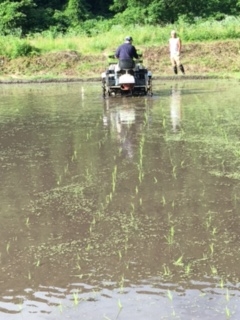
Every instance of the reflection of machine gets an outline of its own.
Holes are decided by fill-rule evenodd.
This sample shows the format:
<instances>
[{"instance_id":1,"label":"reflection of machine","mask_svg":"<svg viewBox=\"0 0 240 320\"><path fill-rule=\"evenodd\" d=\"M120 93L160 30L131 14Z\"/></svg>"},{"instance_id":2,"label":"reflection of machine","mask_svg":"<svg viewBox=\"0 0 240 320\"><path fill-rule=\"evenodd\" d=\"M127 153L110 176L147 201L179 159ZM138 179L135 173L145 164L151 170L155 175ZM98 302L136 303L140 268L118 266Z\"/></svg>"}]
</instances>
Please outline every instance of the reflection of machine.
<instances>
[{"instance_id":1,"label":"reflection of machine","mask_svg":"<svg viewBox=\"0 0 240 320\"><path fill-rule=\"evenodd\" d=\"M122 153L126 158L132 159L134 155L135 148L137 148L137 142L139 138L139 134L142 130L144 126L148 121L148 117L149 107L147 103L150 102L148 99L134 99L134 103L131 99L106 99L105 102L103 121L104 126L108 128L112 138L118 141L121 147ZM120 100L122 103L118 104Z\"/></svg>"},{"instance_id":2,"label":"reflection of machine","mask_svg":"<svg viewBox=\"0 0 240 320\"><path fill-rule=\"evenodd\" d=\"M133 109L121 109L123 110L119 110L119 119L120 123L130 124L135 122L136 115L135 114L135 110Z\"/></svg>"},{"instance_id":3,"label":"reflection of machine","mask_svg":"<svg viewBox=\"0 0 240 320\"><path fill-rule=\"evenodd\" d=\"M102 73L102 80L103 96L106 97L106 95L111 96L119 95L124 96L131 95L138 96L147 94L152 95L152 76L151 72L142 65L142 60L137 60L134 62L130 61L124 65L119 69L118 61L113 55L109 55L109 65L106 71Z\"/></svg>"},{"instance_id":4,"label":"reflection of machine","mask_svg":"<svg viewBox=\"0 0 240 320\"><path fill-rule=\"evenodd\" d=\"M180 128L181 116L181 90L179 89L177 83L176 85L172 87L172 90L170 104L170 111L172 123L173 132L177 132Z\"/></svg>"}]
</instances>

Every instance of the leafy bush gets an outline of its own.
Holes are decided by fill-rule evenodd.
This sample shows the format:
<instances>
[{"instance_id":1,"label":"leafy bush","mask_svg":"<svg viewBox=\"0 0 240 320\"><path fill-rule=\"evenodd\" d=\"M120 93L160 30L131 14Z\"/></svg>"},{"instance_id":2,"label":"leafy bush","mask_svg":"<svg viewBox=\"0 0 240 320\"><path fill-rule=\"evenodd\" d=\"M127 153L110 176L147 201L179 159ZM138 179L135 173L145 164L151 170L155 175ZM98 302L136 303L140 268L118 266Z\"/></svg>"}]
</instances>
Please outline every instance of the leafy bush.
<instances>
[{"instance_id":1,"label":"leafy bush","mask_svg":"<svg viewBox=\"0 0 240 320\"><path fill-rule=\"evenodd\" d=\"M22 56L27 56L36 55L38 53L38 49L34 47L28 43L24 41L24 42L15 43L15 45L11 53L11 58L16 58Z\"/></svg>"},{"instance_id":2,"label":"leafy bush","mask_svg":"<svg viewBox=\"0 0 240 320\"><path fill-rule=\"evenodd\" d=\"M14 37L10 36L8 37L4 37L0 39L0 55L8 57L8 58L12 59L24 56L31 56L39 54L40 50L37 48L33 46L26 41L20 40Z\"/></svg>"}]
</instances>

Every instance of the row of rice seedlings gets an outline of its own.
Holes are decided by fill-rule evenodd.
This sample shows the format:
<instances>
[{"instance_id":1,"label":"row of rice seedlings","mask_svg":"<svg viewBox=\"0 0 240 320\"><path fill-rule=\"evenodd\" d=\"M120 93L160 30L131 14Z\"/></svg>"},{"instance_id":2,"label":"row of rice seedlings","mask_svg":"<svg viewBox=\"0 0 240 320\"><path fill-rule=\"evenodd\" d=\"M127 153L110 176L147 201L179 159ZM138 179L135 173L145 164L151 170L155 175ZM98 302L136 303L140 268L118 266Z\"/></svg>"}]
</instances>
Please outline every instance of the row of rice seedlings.
<instances>
[{"instance_id":1,"label":"row of rice seedlings","mask_svg":"<svg viewBox=\"0 0 240 320\"><path fill-rule=\"evenodd\" d=\"M114 167L112 173L112 191L114 194L116 186L117 172L117 165L114 165Z\"/></svg>"},{"instance_id":2,"label":"row of rice seedlings","mask_svg":"<svg viewBox=\"0 0 240 320\"><path fill-rule=\"evenodd\" d=\"M215 279L219 279L219 268L216 264L215 258L217 253L216 248L217 243L218 227L214 223L214 212L209 211L207 214L203 225L208 234L208 241L206 242L205 249L207 249L207 253L204 253L202 259L200 259L186 263L183 258L183 254L173 262L173 265L179 267L181 271L186 276L191 276L194 271L194 264L198 264L202 261L209 260L209 274ZM224 143L225 144L229 145L230 141L228 129L224 128L219 128L219 124L216 122L216 135L221 138ZM167 240L167 244L172 245L177 243L177 239L175 237L174 229L170 227L169 231L165 238ZM170 265L163 264L163 271L162 275L167 278L171 278L173 275L173 271ZM225 315L227 319L231 317L233 313L229 305L227 304L222 311ZM174 179L177 179L176 171L177 167L175 164L173 165L172 157L169 152L170 157L170 161L172 165L172 171ZM204 128L199 121L199 128L201 128L202 134L205 133ZM229 293L227 288L226 291L226 301L229 302ZM164 196L162 196L162 205L165 206L166 204L166 200ZM225 290L222 278L221 279L221 288ZM205 192L205 188L204 187L201 196L204 196ZM222 164L223 171L225 163L223 159ZM166 127L166 123L164 121L162 125ZM181 163L180 167L184 167L184 163ZM212 120L212 116L208 118ZM174 208L174 200L172 205ZM204 262L205 267L207 262ZM168 293L168 298L171 300Z\"/></svg>"},{"instance_id":3,"label":"row of rice seedlings","mask_svg":"<svg viewBox=\"0 0 240 320\"><path fill-rule=\"evenodd\" d=\"M95 237L94 232L96 229L97 224L101 222L100 221L105 219L105 215L104 213L110 203L112 202L114 193L116 192L117 177L118 167L115 163L113 167L111 174L111 184L110 182L111 187L109 193L105 196L105 200L100 204L99 208L93 215L92 221L90 222L89 229L89 235L85 249L85 250L88 254L94 249L94 245L93 244L95 241ZM106 132L104 137L100 142L100 144L98 141L98 147L100 148L107 138L107 134ZM80 270L81 272L81 264L78 257L76 264L76 269ZM122 258L122 251L119 249L117 252L120 261ZM79 276L83 276L80 272ZM113 156L114 160L117 158ZM88 171L88 167L86 170Z\"/></svg>"},{"instance_id":4,"label":"row of rice seedlings","mask_svg":"<svg viewBox=\"0 0 240 320\"><path fill-rule=\"evenodd\" d=\"M143 151L145 141L145 137L146 136L142 135L139 145L139 153L138 168L139 176L138 174L139 182L142 183L144 177L143 162L143 156L144 158Z\"/></svg>"},{"instance_id":5,"label":"row of rice seedlings","mask_svg":"<svg viewBox=\"0 0 240 320\"><path fill-rule=\"evenodd\" d=\"M210 274L215 278L219 277L218 268L214 263L215 245L216 238L217 232L217 228L214 224L214 217L213 212L209 211L206 216L205 226L207 231L209 232L209 237L210 241L208 253L207 254L203 254L203 258L190 262L184 262L183 255L179 256L174 262L173 260L173 266L179 267L182 271L184 276L188 277L192 275L194 269L193 268L194 264L199 264L200 261L204 261L209 260L210 264L209 266L210 270ZM168 235L164 237L167 241L167 244L172 245L178 241L175 237L174 226L171 226ZM172 278L173 272L170 266L163 264L163 271L162 275L167 278ZM230 308L228 304L227 304L221 313L225 313L226 319L230 319L233 313ZM229 302L230 298L228 288L224 289L223 279L221 277L220 287L226 291L225 295L227 303ZM173 297L172 292L168 291L167 296L171 302Z\"/></svg>"},{"instance_id":6,"label":"row of rice seedlings","mask_svg":"<svg viewBox=\"0 0 240 320\"><path fill-rule=\"evenodd\" d=\"M213 212L209 211L208 212L206 216L206 221L205 223L206 229L209 233L210 244L209 245L210 252L209 253L209 259L214 262L215 246L215 241L217 241L216 237L217 233L217 229L218 228L213 225L214 221ZM225 307L223 312L225 313L226 319L230 319L232 315L232 313L230 309L228 304L230 300L230 297L228 288L225 288L225 286L222 276L220 280L219 287L223 290L225 290L225 299L227 303ZM210 267L211 275L215 278L219 277L218 268L213 264L211 264Z\"/></svg>"}]
</instances>

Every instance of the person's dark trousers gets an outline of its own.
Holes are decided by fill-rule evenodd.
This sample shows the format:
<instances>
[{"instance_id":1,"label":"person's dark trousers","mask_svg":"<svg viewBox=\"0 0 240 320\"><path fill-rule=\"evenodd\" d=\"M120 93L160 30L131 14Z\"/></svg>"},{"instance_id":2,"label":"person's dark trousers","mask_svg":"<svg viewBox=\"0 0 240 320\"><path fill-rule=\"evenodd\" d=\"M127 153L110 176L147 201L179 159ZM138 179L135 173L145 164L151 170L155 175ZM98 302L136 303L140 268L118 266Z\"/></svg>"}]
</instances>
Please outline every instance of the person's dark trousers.
<instances>
[{"instance_id":1,"label":"person's dark trousers","mask_svg":"<svg viewBox=\"0 0 240 320\"><path fill-rule=\"evenodd\" d=\"M179 67L182 73L185 74L185 71L183 66L182 63Z\"/></svg>"},{"instance_id":2,"label":"person's dark trousers","mask_svg":"<svg viewBox=\"0 0 240 320\"><path fill-rule=\"evenodd\" d=\"M127 59L125 60L119 60L119 67L122 69L130 69L134 68L135 65L133 60L131 59Z\"/></svg>"}]
</instances>

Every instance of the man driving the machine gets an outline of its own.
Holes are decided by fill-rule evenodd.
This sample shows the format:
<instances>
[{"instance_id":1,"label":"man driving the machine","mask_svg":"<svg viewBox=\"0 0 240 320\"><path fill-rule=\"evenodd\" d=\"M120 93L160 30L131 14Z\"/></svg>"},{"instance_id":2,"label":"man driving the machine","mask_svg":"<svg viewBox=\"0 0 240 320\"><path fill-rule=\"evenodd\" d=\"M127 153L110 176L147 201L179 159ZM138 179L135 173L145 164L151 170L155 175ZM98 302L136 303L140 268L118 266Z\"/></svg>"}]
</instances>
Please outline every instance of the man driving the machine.
<instances>
[{"instance_id":1,"label":"man driving the machine","mask_svg":"<svg viewBox=\"0 0 240 320\"><path fill-rule=\"evenodd\" d=\"M119 60L119 65L120 69L129 69L134 68L134 63L133 58L139 59L138 58L139 56L138 55L135 46L131 45L133 40L131 36L127 36L125 39L125 42L117 48L115 55Z\"/></svg>"}]
</instances>

